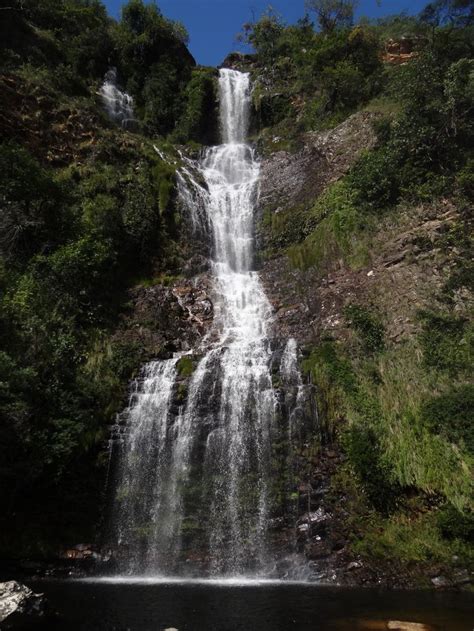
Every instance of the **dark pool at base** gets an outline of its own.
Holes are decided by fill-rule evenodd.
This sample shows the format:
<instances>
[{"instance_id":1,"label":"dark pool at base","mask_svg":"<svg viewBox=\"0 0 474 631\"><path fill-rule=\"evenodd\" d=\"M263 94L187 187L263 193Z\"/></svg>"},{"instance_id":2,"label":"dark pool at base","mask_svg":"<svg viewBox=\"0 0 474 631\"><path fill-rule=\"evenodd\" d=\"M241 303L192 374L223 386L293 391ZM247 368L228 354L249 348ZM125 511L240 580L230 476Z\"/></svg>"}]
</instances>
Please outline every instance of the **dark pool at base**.
<instances>
[{"instance_id":1,"label":"dark pool at base","mask_svg":"<svg viewBox=\"0 0 474 631\"><path fill-rule=\"evenodd\" d=\"M434 625L440 631L474 631L474 596L466 593L439 593L418 591L382 591L371 589L332 588L298 584L225 586L212 584L163 584L82 582L78 581L42 581L28 583L36 591L44 592L60 617L53 626L50 622L46 628L64 631L161 631L170 627L183 631L346 631L374 628L363 621L403 620Z\"/></svg>"}]
</instances>

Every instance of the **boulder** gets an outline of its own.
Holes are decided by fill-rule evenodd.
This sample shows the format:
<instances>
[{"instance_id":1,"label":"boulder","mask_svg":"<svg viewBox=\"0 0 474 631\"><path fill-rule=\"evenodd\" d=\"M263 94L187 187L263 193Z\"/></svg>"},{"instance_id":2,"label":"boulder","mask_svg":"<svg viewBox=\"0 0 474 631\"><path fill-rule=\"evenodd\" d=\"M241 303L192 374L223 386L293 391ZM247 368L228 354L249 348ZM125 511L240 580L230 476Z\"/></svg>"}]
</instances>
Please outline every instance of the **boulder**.
<instances>
[{"instance_id":1,"label":"boulder","mask_svg":"<svg viewBox=\"0 0 474 631\"><path fill-rule=\"evenodd\" d=\"M40 617L45 615L46 611L46 600L43 594L36 594L28 587L16 581L0 582L0 623L1 623L13 616L30 617Z\"/></svg>"},{"instance_id":2,"label":"boulder","mask_svg":"<svg viewBox=\"0 0 474 631\"><path fill-rule=\"evenodd\" d=\"M445 576L440 575L432 578L431 577L431 581L435 588L439 589L448 587L452 584L451 583Z\"/></svg>"}]
</instances>

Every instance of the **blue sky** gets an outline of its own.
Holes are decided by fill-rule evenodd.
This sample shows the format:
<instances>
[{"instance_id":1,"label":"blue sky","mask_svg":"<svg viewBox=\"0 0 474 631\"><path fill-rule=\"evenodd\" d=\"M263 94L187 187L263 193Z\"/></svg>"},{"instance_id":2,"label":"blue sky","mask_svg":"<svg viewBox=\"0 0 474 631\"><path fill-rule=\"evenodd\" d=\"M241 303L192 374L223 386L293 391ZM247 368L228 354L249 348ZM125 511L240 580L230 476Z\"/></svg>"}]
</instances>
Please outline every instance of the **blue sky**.
<instances>
[{"instance_id":1,"label":"blue sky","mask_svg":"<svg viewBox=\"0 0 474 631\"><path fill-rule=\"evenodd\" d=\"M304 15L304 0L158 0L157 3L165 16L183 22L190 35L190 43L189 47L197 62L203 65L219 65L229 52L238 48L235 42L235 38L243 23L252 20L253 16L258 17L270 3L289 22L294 22ZM380 5L374 0L360 0L357 14L375 17L406 11L408 13L417 13L427 4L429 0L381 0ZM110 14L117 18L124 0L104 0Z\"/></svg>"}]
</instances>

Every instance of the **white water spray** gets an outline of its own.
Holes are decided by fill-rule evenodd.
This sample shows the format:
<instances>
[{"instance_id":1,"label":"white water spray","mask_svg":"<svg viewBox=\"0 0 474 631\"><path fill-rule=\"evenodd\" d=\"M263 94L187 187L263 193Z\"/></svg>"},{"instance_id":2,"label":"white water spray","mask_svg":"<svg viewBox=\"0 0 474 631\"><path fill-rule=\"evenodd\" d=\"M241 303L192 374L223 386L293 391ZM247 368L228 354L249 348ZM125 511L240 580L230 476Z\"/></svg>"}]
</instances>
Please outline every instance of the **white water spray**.
<instances>
[{"instance_id":1,"label":"white water spray","mask_svg":"<svg viewBox=\"0 0 474 631\"><path fill-rule=\"evenodd\" d=\"M258 192L259 164L251 147L246 143L250 106L249 75L223 68L219 80L222 145L207 149L200 163L187 163L179 177L180 194L196 229L202 229L210 235L212 246L211 266L214 282L214 319L212 329L196 353L202 356L187 386L186 402L173 413L173 393L177 391L177 359L153 363L145 368L144 378L126 413L125 436L119 474L119 491L122 495L116 520L121 541L128 546L127 569L133 573L177 573L184 554L192 554L199 545L205 549L206 564L213 575L263 575L268 564L267 535L270 507L272 441L277 404L272 382L270 336L272 325L272 310L254 266L254 210ZM292 342L282 369L287 372L296 370L296 345ZM191 174L191 169L197 169L206 186L201 186Z\"/></svg>"},{"instance_id":2,"label":"white water spray","mask_svg":"<svg viewBox=\"0 0 474 631\"><path fill-rule=\"evenodd\" d=\"M99 92L107 112L111 119L125 128L129 122L134 120L133 103L133 98L126 93L121 91L117 86L117 71L114 67L106 72L104 80Z\"/></svg>"}]
</instances>

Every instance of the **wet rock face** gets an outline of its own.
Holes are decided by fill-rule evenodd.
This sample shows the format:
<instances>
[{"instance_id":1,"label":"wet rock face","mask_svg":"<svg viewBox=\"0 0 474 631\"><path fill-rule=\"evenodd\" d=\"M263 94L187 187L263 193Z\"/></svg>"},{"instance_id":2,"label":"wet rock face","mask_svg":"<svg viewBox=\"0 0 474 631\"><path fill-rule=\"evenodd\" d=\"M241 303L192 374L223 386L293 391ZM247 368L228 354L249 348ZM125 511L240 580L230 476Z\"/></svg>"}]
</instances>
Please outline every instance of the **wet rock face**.
<instances>
[{"instance_id":1,"label":"wet rock face","mask_svg":"<svg viewBox=\"0 0 474 631\"><path fill-rule=\"evenodd\" d=\"M131 309L114 336L114 341L139 346L142 350L143 361L170 357L174 352L187 351L195 347L207 332L212 322L214 309L212 295L212 284L208 275L204 273L193 278L176 280L167 285L157 284L150 287L138 287L130 291Z\"/></svg>"},{"instance_id":2,"label":"wet rock face","mask_svg":"<svg viewBox=\"0 0 474 631\"><path fill-rule=\"evenodd\" d=\"M182 356L176 365L176 377L170 393L170 404L167 417L167 436L176 435L186 416L190 400L194 427L188 464L190 475L182 481L183 523L181 535L181 550L178 557L169 560L178 572L198 575L207 572L214 562L209 546L209 534L215 518L210 512L212 487L216 484L221 484L222 472L220 460L213 461L206 456L208 443L217 435L222 403L222 360L228 348L217 349L207 361L204 374L196 391L193 382L205 350L194 347L196 352ZM297 466L304 464L299 455L317 430L313 387L303 382L297 369L297 359L290 361L286 340L272 339L270 364L273 392L276 403L274 420L272 424L269 497L269 544L274 553L270 557L280 560L285 558L287 567L275 567L275 577L295 577L294 571L308 571L301 550L299 562L287 556L294 550L298 510L294 498L300 478ZM239 485L242 510L252 511L255 481L256 452L251 451L248 472ZM114 437L114 450L120 450L123 432L129 432L126 413L118 421ZM249 402L245 417L247 423L255 425L256 406ZM316 517L325 519L315 506L311 514L311 531L317 532ZM127 550L117 548L112 544L113 558L126 561ZM224 535L231 538L230 528Z\"/></svg>"},{"instance_id":3,"label":"wet rock face","mask_svg":"<svg viewBox=\"0 0 474 631\"><path fill-rule=\"evenodd\" d=\"M2 625L2 629L7 629L14 624L31 619L42 617L46 614L47 608L46 600L42 594L36 594L30 589L24 585L16 581L9 581L0 584L0 622Z\"/></svg>"}]
</instances>

